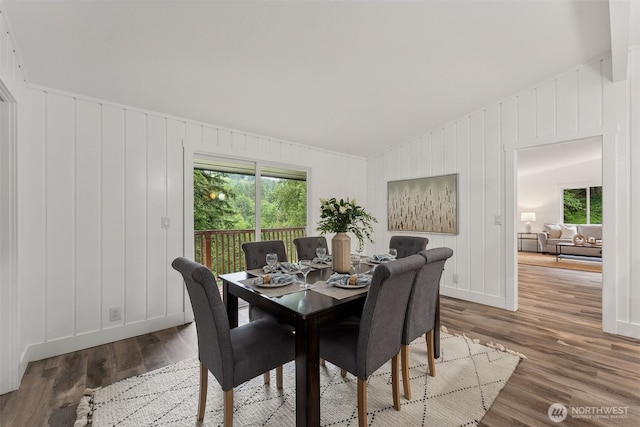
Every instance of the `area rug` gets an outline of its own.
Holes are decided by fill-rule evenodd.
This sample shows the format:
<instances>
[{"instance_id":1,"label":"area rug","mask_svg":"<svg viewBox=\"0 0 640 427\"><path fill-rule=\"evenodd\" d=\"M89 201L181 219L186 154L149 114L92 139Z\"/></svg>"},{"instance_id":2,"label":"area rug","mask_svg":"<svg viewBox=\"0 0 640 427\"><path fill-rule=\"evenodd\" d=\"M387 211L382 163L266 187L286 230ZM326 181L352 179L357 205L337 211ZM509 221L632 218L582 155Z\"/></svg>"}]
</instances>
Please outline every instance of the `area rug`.
<instances>
[{"instance_id":1,"label":"area rug","mask_svg":"<svg viewBox=\"0 0 640 427\"><path fill-rule=\"evenodd\" d=\"M409 402L401 393L401 411L393 410L389 362L369 378L367 389L367 405L369 426L386 426L394 425L417 426L477 426L524 356L495 345L482 345L465 337L442 333L441 356L436 362L436 377L428 376L425 338L417 339L410 347L410 367L412 398ZM93 426L192 426L196 424L198 394L199 361L190 359L89 392L85 400L78 405L79 416L75 425L79 427L91 422ZM295 426L295 364L291 362L284 366L284 389L278 390L274 382L265 386L260 376L234 389L234 426ZM327 363L321 370L321 425L326 426L352 426L357 424L357 380L350 374L345 378L341 377L339 368ZM222 424L222 392L216 380L210 375L207 405L203 426L217 426Z\"/></svg>"},{"instance_id":2,"label":"area rug","mask_svg":"<svg viewBox=\"0 0 640 427\"><path fill-rule=\"evenodd\" d=\"M595 272L602 272L602 263L598 261L593 261L562 258L556 261L556 256L552 254L546 254L523 252L518 252L518 263L521 264L555 268L575 270Z\"/></svg>"}]
</instances>

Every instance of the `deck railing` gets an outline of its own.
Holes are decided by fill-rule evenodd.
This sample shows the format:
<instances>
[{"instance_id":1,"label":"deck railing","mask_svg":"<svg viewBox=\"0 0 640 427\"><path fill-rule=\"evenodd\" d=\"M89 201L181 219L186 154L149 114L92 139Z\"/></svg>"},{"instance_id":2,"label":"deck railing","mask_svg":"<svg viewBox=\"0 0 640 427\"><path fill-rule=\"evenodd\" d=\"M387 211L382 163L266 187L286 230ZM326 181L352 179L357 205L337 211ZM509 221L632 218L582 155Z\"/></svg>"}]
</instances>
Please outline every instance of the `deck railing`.
<instances>
[{"instance_id":1,"label":"deck railing","mask_svg":"<svg viewBox=\"0 0 640 427\"><path fill-rule=\"evenodd\" d=\"M196 261L206 266L217 275L244 270L245 266L244 252L241 247L243 243L254 241L255 230L250 229L242 230L203 230L194 232L195 255ZM305 227L300 227L285 228L261 229L261 240L282 240L285 245L289 262L297 262L297 253L293 241L296 237L305 237Z\"/></svg>"}]
</instances>

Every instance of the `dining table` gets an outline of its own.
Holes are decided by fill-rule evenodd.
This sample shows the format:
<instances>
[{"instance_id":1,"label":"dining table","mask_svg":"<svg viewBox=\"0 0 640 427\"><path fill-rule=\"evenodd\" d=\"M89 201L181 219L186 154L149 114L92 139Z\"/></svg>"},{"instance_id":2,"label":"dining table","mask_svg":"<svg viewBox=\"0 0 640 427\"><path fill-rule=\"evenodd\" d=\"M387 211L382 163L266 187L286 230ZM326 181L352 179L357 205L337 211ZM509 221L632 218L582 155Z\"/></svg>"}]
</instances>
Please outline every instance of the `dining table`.
<instances>
[{"instance_id":1,"label":"dining table","mask_svg":"<svg viewBox=\"0 0 640 427\"><path fill-rule=\"evenodd\" d=\"M281 322L293 326L295 333L296 427L320 427L320 376L319 329L325 325L351 315L360 315L367 295L368 287L341 288L327 285L327 281L334 272L329 265L317 264L307 277L310 288L303 288L298 281L288 285L267 287L255 279L264 275L262 270L243 271L219 275L223 289L223 300L226 306L230 327L237 327L239 298L275 317ZM439 306L437 312L437 322L434 351L436 357L439 357ZM356 272L363 273L372 267L363 262Z\"/></svg>"}]
</instances>

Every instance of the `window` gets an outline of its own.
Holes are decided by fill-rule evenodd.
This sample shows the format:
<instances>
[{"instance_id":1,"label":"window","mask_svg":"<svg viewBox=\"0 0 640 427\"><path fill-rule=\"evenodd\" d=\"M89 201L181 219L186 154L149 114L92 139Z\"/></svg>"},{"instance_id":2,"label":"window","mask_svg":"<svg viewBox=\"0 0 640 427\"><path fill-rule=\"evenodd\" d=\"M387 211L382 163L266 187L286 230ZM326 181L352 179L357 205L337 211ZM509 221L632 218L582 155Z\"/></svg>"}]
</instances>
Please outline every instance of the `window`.
<instances>
[{"instance_id":1,"label":"window","mask_svg":"<svg viewBox=\"0 0 640 427\"><path fill-rule=\"evenodd\" d=\"M602 224L602 186L593 186L589 187L569 188L563 189L563 219L564 223L575 224Z\"/></svg>"}]
</instances>

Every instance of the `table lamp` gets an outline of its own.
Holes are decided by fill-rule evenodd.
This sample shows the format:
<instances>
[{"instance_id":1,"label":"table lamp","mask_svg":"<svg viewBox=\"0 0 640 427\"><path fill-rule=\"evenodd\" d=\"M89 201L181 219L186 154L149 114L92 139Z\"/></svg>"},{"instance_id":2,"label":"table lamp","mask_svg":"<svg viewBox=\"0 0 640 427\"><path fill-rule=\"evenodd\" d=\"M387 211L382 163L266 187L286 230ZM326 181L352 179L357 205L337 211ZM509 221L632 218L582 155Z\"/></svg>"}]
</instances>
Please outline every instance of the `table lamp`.
<instances>
[{"instance_id":1,"label":"table lamp","mask_svg":"<svg viewBox=\"0 0 640 427\"><path fill-rule=\"evenodd\" d=\"M522 212L521 215L521 221L526 222L525 228L527 234L531 232L531 221L536 221L536 216L535 212Z\"/></svg>"}]
</instances>

